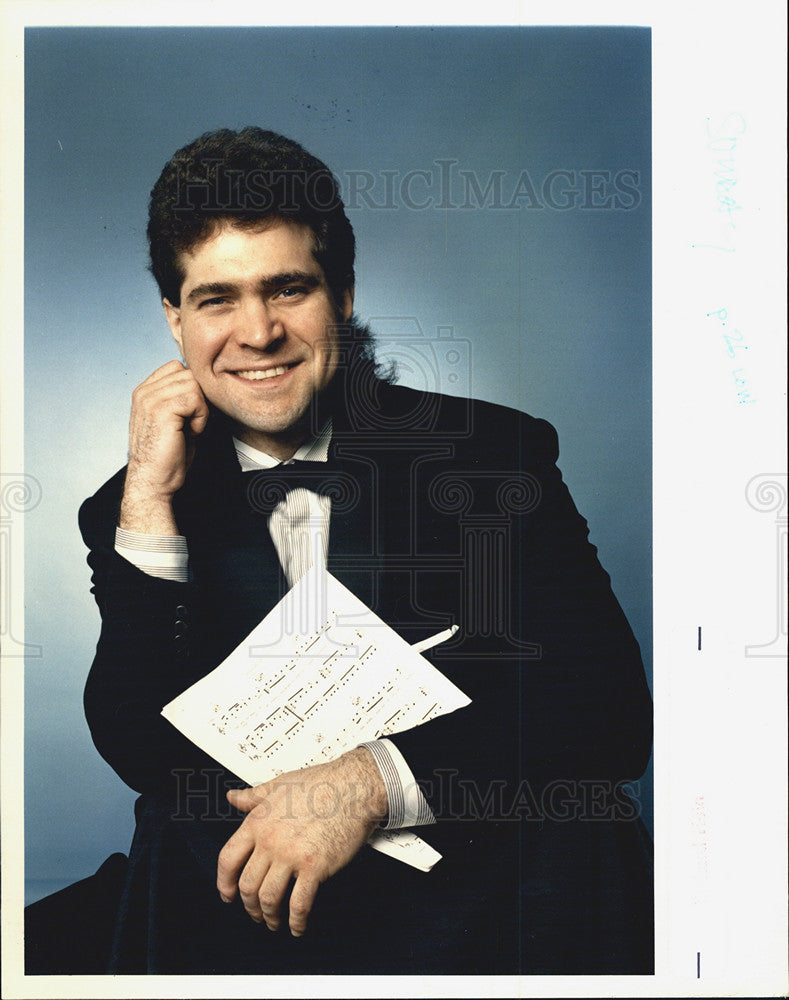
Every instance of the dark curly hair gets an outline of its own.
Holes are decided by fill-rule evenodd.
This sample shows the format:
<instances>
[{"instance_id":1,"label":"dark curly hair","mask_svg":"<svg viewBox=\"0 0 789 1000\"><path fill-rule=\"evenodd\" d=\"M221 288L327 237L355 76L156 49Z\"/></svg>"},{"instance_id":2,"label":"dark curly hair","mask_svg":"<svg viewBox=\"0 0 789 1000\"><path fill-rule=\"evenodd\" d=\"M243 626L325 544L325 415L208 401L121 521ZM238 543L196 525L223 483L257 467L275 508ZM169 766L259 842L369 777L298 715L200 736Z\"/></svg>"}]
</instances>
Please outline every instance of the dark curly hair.
<instances>
[{"instance_id":1,"label":"dark curly hair","mask_svg":"<svg viewBox=\"0 0 789 1000\"><path fill-rule=\"evenodd\" d=\"M293 140L257 127L247 127L237 132L226 128L206 133L176 152L164 168L151 192L147 233L150 248L151 270L162 296L178 307L184 275L178 257L208 236L219 223L230 218L236 225L256 226L263 218L281 218L308 225L315 235L314 255L324 272L336 303L341 301L342 293L354 285L355 238L340 196L338 184L328 167Z\"/></svg>"},{"instance_id":2,"label":"dark curly hair","mask_svg":"<svg viewBox=\"0 0 789 1000\"><path fill-rule=\"evenodd\" d=\"M327 166L294 141L276 133L250 125L238 131L224 129L208 132L178 150L165 166L151 192L147 232L151 261L150 268L162 296L175 306L180 306L180 292L185 276L178 257L208 237L224 221L230 220L236 225L254 227L264 219L279 218L307 225L314 232L314 257L324 272L338 312L345 292L354 286L355 237L340 195L338 182ZM394 367L378 368L374 355L374 339L370 329L355 317L339 328L345 373L394 381Z\"/></svg>"}]
</instances>

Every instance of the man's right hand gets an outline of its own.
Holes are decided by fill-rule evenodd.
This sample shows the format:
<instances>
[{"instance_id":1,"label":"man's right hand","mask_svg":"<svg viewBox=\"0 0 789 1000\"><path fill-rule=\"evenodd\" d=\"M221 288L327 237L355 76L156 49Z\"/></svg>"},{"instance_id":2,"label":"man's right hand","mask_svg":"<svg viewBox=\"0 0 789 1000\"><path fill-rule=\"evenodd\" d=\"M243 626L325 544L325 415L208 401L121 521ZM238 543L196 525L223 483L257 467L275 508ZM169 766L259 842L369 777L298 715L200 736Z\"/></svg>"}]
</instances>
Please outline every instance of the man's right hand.
<instances>
[{"instance_id":1,"label":"man's right hand","mask_svg":"<svg viewBox=\"0 0 789 1000\"><path fill-rule=\"evenodd\" d=\"M172 498L183 485L194 451L193 437L204 431L209 413L208 406L194 375L180 361L171 361L159 368L133 391L130 424L129 459L119 522L121 528L145 534L160 535L178 535L172 509Z\"/></svg>"}]
</instances>

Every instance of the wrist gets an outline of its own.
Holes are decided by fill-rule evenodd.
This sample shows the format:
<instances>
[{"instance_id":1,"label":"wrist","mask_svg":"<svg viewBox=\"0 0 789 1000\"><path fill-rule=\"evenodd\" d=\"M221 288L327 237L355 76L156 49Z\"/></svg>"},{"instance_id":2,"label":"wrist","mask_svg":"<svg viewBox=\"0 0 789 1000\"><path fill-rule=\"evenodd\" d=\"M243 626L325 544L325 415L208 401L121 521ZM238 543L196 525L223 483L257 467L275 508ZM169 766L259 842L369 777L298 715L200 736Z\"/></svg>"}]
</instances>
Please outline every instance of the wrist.
<instances>
[{"instance_id":1,"label":"wrist","mask_svg":"<svg viewBox=\"0 0 789 1000\"><path fill-rule=\"evenodd\" d=\"M365 814L373 828L377 826L386 818L388 811L388 798L385 785L378 767L370 751L363 747L358 747L346 753L344 757L354 769L359 786L363 791L363 800L362 804Z\"/></svg>"},{"instance_id":2,"label":"wrist","mask_svg":"<svg viewBox=\"0 0 789 1000\"><path fill-rule=\"evenodd\" d=\"M143 534L164 536L179 534L172 507L172 496L167 494L159 494L137 482L127 474L127 478L121 503L118 526L123 529Z\"/></svg>"}]
</instances>

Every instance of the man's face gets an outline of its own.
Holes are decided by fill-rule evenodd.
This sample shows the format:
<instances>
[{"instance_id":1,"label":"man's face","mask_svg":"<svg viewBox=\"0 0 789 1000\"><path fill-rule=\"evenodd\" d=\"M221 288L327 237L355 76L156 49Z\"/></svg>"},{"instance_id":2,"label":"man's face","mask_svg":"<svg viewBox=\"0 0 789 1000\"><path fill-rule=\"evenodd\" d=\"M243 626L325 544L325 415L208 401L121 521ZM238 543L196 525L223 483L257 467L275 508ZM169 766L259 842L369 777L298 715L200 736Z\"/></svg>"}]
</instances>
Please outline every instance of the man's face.
<instances>
[{"instance_id":1,"label":"man's face","mask_svg":"<svg viewBox=\"0 0 789 1000\"><path fill-rule=\"evenodd\" d=\"M313 256L314 235L307 226L274 219L254 229L241 229L228 222L180 259L185 274L179 308L164 300L166 318L187 366L194 375L206 398L235 422L240 440L280 457L287 457L306 435L306 415L313 400L330 383L338 365L338 339L335 324L349 320L352 309L352 292L346 292L339 314L322 269Z\"/></svg>"}]
</instances>

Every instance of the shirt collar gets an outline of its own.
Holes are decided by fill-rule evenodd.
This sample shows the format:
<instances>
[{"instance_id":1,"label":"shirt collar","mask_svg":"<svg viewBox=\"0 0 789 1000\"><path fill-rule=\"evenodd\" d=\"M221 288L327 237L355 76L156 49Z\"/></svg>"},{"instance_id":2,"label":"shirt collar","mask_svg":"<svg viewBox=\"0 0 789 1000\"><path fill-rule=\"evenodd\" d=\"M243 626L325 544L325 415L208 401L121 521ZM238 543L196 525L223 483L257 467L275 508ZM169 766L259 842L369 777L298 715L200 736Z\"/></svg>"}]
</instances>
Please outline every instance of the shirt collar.
<instances>
[{"instance_id":1,"label":"shirt collar","mask_svg":"<svg viewBox=\"0 0 789 1000\"><path fill-rule=\"evenodd\" d=\"M297 460L325 462L328 460L328 451L332 435L332 421L330 417L315 436L302 444L291 458L284 463L280 460L233 437L233 442L239 463L243 472L270 468Z\"/></svg>"}]
</instances>

